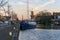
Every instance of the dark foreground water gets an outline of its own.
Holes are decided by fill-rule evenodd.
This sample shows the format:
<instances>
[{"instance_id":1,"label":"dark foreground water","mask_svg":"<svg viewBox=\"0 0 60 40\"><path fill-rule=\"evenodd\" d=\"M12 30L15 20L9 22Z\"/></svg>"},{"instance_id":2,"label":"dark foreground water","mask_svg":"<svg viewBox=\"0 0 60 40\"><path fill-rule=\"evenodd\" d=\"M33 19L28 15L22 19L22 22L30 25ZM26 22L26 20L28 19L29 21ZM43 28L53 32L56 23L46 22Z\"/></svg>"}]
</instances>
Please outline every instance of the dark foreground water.
<instances>
[{"instance_id":1,"label":"dark foreground water","mask_svg":"<svg viewBox=\"0 0 60 40\"><path fill-rule=\"evenodd\" d=\"M28 29L30 30L20 31L19 36L19 40L60 40L60 30L55 30L51 29L47 30L49 29Z\"/></svg>"}]
</instances>

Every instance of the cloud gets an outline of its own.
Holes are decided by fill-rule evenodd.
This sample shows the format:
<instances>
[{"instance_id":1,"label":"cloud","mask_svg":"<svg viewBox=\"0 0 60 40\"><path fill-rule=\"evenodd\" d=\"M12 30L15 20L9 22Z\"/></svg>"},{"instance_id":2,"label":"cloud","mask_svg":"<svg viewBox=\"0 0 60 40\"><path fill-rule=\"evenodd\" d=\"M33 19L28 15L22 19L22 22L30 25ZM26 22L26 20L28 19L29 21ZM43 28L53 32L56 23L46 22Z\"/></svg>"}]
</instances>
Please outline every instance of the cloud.
<instances>
[{"instance_id":1,"label":"cloud","mask_svg":"<svg viewBox=\"0 0 60 40\"><path fill-rule=\"evenodd\" d=\"M43 10L48 5L56 2L55 0L47 0L47 2L43 4L39 4L39 5L35 6L36 4L35 3L38 3L39 2L39 0L29 0L30 1L29 8L30 11L33 10L36 13L39 12L40 10ZM15 7L13 7L17 14L18 13L18 16L20 16L21 17L22 13L24 15L26 14L26 16L23 16L27 18L26 16L27 16L27 13L26 10L27 10L27 3L26 3L26 0L23 0L16 3L15 3ZM26 13L24 14L24 13ZM35 4L35 5L34 4ZM17 6L16 6L17 5ZM20 15L19 15L20 14ZM21 19L21 18L20 19Z\"/></svg>"},{"instance_id":2,"label":"cloud","mask_svg":"<svg viewBox=\"0 0 60 40\"><path fill-rule=\"evenodd\" d=\"M20 2L17 2L15 6L14 5L13 9L17 14L20 20L21 18L22 20L22 14L24 18L25 19L29 18L27 16L27 3L19 1ZM29 9L32 7L30 3L29 6L30 8Z\"/></svg>"},{"instance_id":3,"label":"cloud","mask_svg":"<svg viewBox=\"0 0 60 40\"><path fill-rule=\"evenodd\" d=\"M25 10L27 7L27 3L21 1L16 3L22 7L22 8L26 7ZM29 9L32 9L34 6L33 5L29 3Z\"/></svg>"},{"instance_id":4,"label":"cloud","mask_svg":"<svg viewBox=\"0 0 60 40\"><path fill-rule=\"evenodd\" d=\"M30 2L37 3L40 1L38 0L29 0Z\"/></svg>"},{"instance_id":5,"label":"cloud","mask_svg":"<svg viewBox=\"0 0 60 40\"><path fill-rule=\"evenodd\" d=\"M42 7L44 7L50 4L55 3L55 0L49 0L49 1L41 6Z\"/></svg>"},{"instance_id":6,"label":"cloud","mask_svg":"<svg viewBox=\"0 0 60 40\"><path fill-rule=\"evenodd\" d=\"M21 2L17 2L17 4L21 5L25 5L27 3Z\"/></svg>"},{"instance_id":7,"label":"cloud","mask_svg":"<svg viewBox=\"0 0 60 40\"><path fill-rule=\"evenodd\" d=\"M42 9L48 5L56 2L55 0L47 0L47 2L41 5L36 6L33 10L40 10L40 7Z\"/></svg>"}]
</instances>

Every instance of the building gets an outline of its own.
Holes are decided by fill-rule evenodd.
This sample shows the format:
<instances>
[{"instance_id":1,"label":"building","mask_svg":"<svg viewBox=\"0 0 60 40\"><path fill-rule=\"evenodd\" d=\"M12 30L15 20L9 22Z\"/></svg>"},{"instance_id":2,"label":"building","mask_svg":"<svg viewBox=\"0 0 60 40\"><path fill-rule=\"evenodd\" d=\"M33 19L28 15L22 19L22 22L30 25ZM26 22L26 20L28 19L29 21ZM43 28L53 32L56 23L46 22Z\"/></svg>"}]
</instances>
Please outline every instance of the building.
<instances>
[{"instance_id":1,"label":"building","mask_svg":"<svg viewBox=\"0 0 60 40\"><path fill-rule=\"evenodd\" d=\"M53 12L54 19L60 19L60 12Z\"/></svg>"},{"instance_id":2,"label":"building","mask_svg":"<svg viewBox=\"0 0 60 40\"><path fill-rule=\"evenodd\" d=\"M34 11L31 11L31 19L33 19L35 15L34 16Z\"/></svg>"},{"instance_id":3,"label":"building","mask_svg":"<svg viewBox=\"0 0 60 40\"><path fill-rule=\"evenodd\" d=\"M53 23L55 24L59 24L60 26L60 12L53 12Z\"/></svg>"}]
</instances>

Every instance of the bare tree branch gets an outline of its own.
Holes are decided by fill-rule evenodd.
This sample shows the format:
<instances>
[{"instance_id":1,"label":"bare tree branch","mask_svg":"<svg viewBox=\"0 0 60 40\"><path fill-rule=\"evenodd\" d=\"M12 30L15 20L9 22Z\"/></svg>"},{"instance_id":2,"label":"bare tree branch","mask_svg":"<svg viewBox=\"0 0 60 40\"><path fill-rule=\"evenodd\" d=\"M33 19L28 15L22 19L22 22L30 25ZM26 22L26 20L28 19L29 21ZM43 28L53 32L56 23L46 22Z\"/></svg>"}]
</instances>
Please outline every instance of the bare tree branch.
<instances>
[{"instance_id":1,"label":"bare tree branch","mask_svg":"<svg viewBox=\"0 0 60 40\"><path fill-rule=\"evenodd\" d=\"M7 1L1 5L1 7L6 5L8 2Z\"/></svg>"},{"instance_id":2,"label":"bare tree branch","mask_svg":"<svg viewBox=\"0 0 60 40\"><path fill-rule=\"evenodd\" d=\"M2 4L4 0L1 0L0 5Z\"/></svg>"},{"instance_id":3,"label":"bare tree branch","mask_svg":"<svg viewBox=\"0 0 60 40\"><path fill-rule=\"evenodd\" d=\"M6 6L5 5L9 2L7 1L2 0L0 3L0 7Z\"/></svg>"}]
</instances>

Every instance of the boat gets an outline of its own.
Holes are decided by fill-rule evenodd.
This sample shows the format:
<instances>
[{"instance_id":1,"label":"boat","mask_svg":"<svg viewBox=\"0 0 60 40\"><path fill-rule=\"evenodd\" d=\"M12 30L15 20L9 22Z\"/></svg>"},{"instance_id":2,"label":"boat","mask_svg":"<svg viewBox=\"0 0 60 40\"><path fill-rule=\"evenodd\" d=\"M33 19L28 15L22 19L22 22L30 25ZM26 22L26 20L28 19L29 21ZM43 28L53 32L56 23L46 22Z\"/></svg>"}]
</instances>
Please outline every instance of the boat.
<instances>
[{"instance_id":1,"label":"boat","mask_svg":"<svg viewBox=\"0 0 60 40\"><path fill-rule=\"evenodd\" d=\"M31 29L36 28L36 22L32 20L25 20L21 22L20 25L20 30L22 30Z\"/></svg>"}]
</instances>

